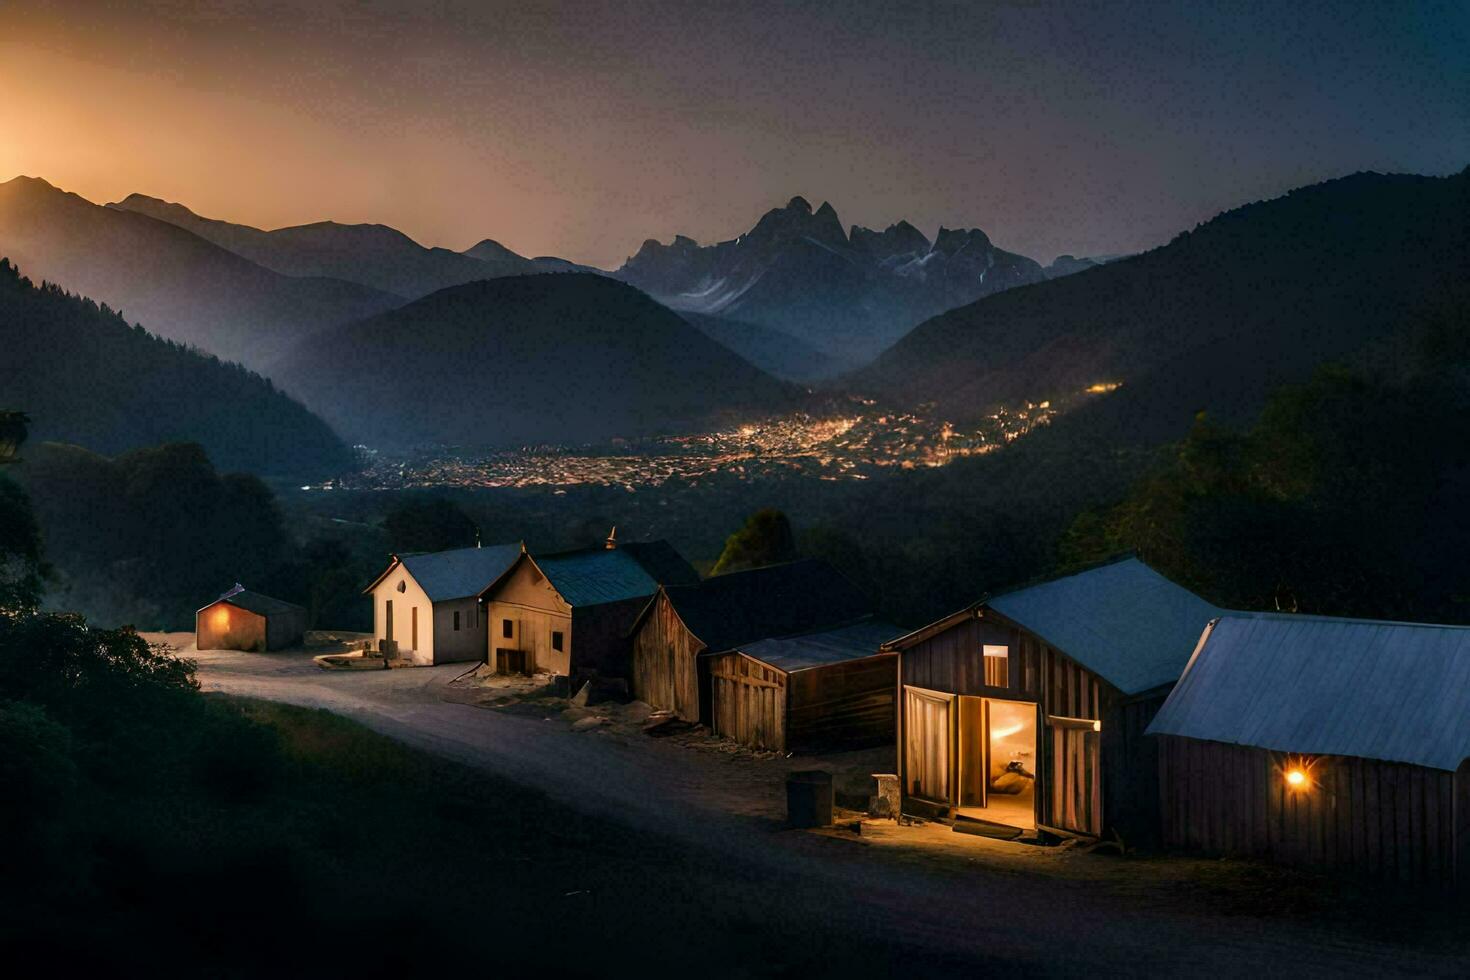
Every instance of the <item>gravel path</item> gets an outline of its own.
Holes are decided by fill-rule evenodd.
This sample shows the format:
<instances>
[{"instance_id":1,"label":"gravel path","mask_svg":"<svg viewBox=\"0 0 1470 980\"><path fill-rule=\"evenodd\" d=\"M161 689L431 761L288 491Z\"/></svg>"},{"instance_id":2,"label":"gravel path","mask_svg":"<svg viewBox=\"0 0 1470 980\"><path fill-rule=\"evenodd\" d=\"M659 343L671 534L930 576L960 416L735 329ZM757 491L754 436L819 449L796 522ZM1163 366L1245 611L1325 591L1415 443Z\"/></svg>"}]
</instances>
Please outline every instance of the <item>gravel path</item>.
<instances>
[{"instance_id":1,"label":"gravel path","mask_svg":"<svg viewBox=\"0 0 1470 980\"><path fill-rule=\"evenodd\" d=\"M1331 916L1284 914L1265 896L1240 897L1218 862L1170 860L1140 861L1062 852L957 836L934 827L888 829L872 838L781 830L781 770L753 761L735 761L617 729L574 732L562 718L445 701L451 682L466 666L351 672L322 671L305 655L192 651L192 634L169 637L187 656L196 657L204 689L332 710L415 747L497 774L593 814L656 831L682 852L692 874L770 881L768 916L786 922L817 918L828 927L920 947L933 962L1019 968L1028 972L1216 975L1465 974L1470 971L1470 947L1450 929L1405 931L1390 923L1356 923Z\"/></svg>"}]
</instances>

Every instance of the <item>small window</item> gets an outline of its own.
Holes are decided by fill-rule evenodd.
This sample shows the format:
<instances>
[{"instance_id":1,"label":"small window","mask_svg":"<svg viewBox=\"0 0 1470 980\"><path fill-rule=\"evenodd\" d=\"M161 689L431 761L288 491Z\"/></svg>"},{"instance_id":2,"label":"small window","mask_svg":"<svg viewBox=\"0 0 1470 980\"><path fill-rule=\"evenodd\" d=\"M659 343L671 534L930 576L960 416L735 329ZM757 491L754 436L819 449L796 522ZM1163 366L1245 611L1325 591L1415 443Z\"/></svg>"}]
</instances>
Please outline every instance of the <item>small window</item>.
<instances>
[{"instance_id":1,"label":"small window","mask_svg":"<svg viewBox=\"0 0 1470 980\"><path fill-rule=\"evenodd\" d=\"M397 584L396 588L399 593L402 593L406 592L406 582L401 580Z\"/></svg>"},{"instance_id":2,"label":"small window","mask_svg":"<svg viewBox=\"0 0 1470 980\"><path fill-rule=\"evenodd\" d=\"M985 685L995 687L1009 687L1009 666L1008 647L1004 645L993 645L985 644L983 648L983 653L985 677Z\"/></svg>"},{"instance_id":3,"label":"small window","mask_svg":"<svg viewBox=\"0 0 1470 980\"><path fill-rule=\"evenodd\" d=\"M457 610L453 612L453 631L460 631L461 627L461 612Z\"/></svg>"},{"instance_id":4,"label":"small window","mask_svg":"<svg viewBox=\"0 0 1470 980\"><path fill-rule=\"evenodd\" d=\"M551 646L554 651L562 652L564 648L564 635L562 631L551 631Z\"/></svg>"},{"instance_id":5,"label":"small window","mask_svg":"<svg viewBox=\"0 0 1470 980\"><path fill-rule=\"evenodd\" d=\"M513 620L505 619L502 622L502 637L508 639L513 638L514 630Z\"/></svg>"}]
</instances>

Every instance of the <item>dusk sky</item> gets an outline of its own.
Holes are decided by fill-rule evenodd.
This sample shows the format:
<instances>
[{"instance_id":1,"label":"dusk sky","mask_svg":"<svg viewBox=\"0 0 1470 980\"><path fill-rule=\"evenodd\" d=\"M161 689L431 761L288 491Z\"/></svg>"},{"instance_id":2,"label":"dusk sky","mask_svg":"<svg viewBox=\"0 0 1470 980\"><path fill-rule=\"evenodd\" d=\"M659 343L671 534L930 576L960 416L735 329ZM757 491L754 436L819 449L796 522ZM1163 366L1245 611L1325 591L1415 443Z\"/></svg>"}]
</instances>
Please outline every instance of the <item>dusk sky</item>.
<instances>
[{"instance_id":1,"label":"dusk sky","mask_svg":"<svg viewBox=\"0 0 1470 980\"><path fill-rule=\"evenodd\" d=\"M794 194L833 202L844 222L880 227L905 217L931 236L939 225L982 227L1000 245L1047 262L1058 253L1107 254L1151 247L1223 209L1317 180L1363 169L1445 174L1470 164L1470 3L1112 4L976 3L921 7L901 4L512 3L404 2L0 3L0 180L31 174L102 203L137 191L184 203L204 215L269 227L326 219L389 223L427 244L463 249L488 236L520 252L615 266L647 237L730 238Z\"/></svg>"}]
</instances>

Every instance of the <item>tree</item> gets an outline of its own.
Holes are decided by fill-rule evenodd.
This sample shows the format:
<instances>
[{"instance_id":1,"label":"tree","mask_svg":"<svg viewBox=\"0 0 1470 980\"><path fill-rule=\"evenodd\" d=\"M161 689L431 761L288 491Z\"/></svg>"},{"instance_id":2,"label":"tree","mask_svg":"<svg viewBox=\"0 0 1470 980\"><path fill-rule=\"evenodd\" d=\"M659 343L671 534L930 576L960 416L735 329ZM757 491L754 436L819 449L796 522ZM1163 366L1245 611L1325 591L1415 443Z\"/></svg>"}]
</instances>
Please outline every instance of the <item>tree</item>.
<instances>
[{"instance_id":1,"label":"tree","mask_svg":"<svg viewBox=\"0 0 1470 980\"><path fill-rule=\"evenodd\" d=\"M42 590L42 579L46 569L42 556L41 533L28 497L24 490L7 478L0 477L0 614L30 612L39 606Z\"/></svg>"},{"instance_id":2,"label":"tree","mask_svg":"<svg viewBox=\"0 0 1470 980\"><path fill-rule=\"evenodd\" d=\"M1326 367L1307 383L1275 391L1257 424L1244 435L1223 431L1204 420L1115 506L1081 514L1061 541L1060 555L1065 566L1132 550L1175 580L1225 606L1402 619L1464 620L1470 579L1462 565L1470 534L1461 503L1470 487L1470 428L1463 381L1450 375L1423 375L1404 383L1377 380L1336 367Z\"/></svg>"},{"instance_id":3,"label":"tree","mask_svg":"<svg viewBox=\"0 0 1470 980\"><path fill-rule=\"evenodd\" d=\"M407 500L393 509L384 520L383 527L389 533L391 549L396 553L434 552L476 545L476 525L458 505L443 497Z\"/></svg>"},{"instance_id":4,"label":"tree","mask_svg":"<svg viewBox=\"0 0 1470 980\"><path fill-rule=\"evenodd\" d=\"M758 567L792 560L797 557L794 536L790 522L784 513L774 508L766 508L751 514L740 530L727 538L723 552L712 570L713 574Z\"/></svg>"}]
</instances>

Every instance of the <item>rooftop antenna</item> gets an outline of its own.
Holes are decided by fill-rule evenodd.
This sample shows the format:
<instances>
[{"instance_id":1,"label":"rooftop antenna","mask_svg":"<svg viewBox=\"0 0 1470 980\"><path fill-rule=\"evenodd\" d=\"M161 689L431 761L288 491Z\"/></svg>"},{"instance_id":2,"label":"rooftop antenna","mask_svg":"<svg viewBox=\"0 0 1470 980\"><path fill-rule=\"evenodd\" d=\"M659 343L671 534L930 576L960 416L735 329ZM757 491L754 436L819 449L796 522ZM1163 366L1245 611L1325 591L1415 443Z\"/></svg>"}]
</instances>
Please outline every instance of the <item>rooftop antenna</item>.
<instances>
[{"instance_id":1,"label":"rooftop antenna","mask_svg":"<svg viewBox=\"0 0 1470 980\"><path fill-rule=\"evenodd\" d=\"M608 550L614 550L617 548L616 533L616 527L614 524L605 543L605 548Z\"/></svg>"}]
</instances>

